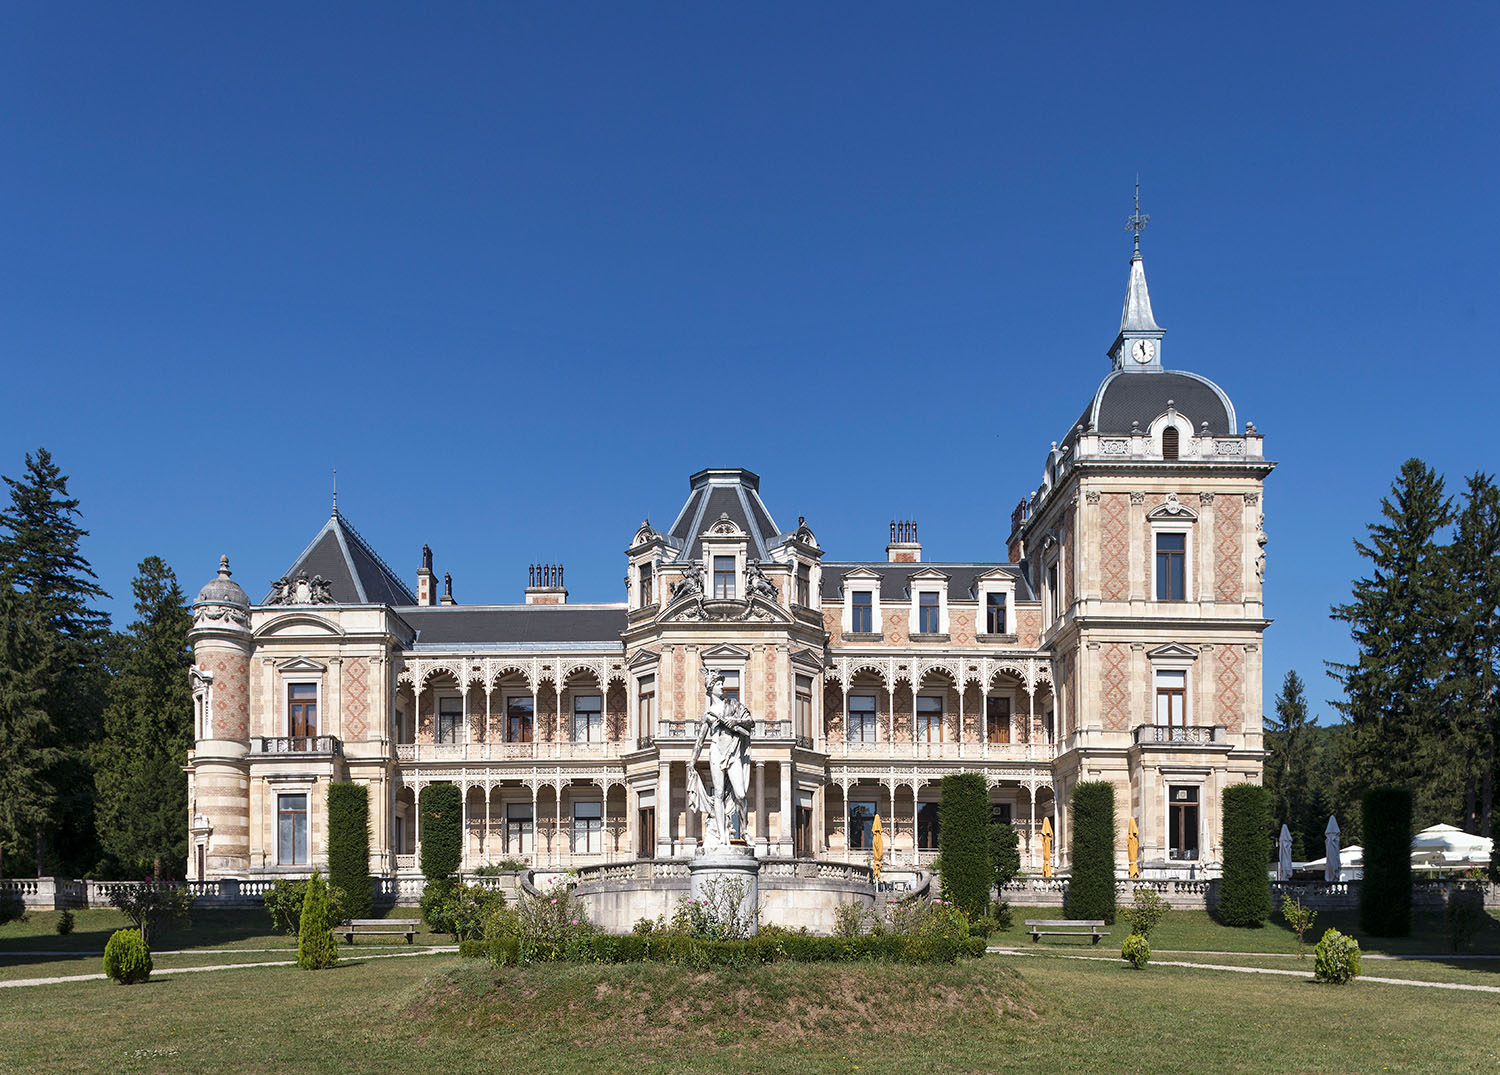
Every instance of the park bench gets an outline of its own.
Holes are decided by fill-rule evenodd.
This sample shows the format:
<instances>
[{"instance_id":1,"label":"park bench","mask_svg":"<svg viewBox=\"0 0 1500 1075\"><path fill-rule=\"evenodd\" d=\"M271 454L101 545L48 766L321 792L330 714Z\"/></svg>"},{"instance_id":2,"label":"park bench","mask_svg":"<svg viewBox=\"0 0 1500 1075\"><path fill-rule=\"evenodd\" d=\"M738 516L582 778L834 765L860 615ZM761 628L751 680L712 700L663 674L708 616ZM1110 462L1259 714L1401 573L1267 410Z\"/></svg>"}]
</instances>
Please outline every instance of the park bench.
<instances>
[{"instance_id":1,"label":"park bench","mask_svg":"<svg viewBox=\"0 0 1500 1075\"><path fill-rule=\"evenodd\" d=\"M420 923L420 919L362 919L344 921L336 932L343 936L348 944L353 944L356 935L400 935L405 937L406 943L411 944L416 928Z\"/></svg>"},{"instance_id":2,"label":"park bench","mask_svg":"<svg viewBox=\"0 0 1500 1075\"><path fill-rule=\"evenodd\" d=\"M1097 945L1103 935L1099 931L1107 924L1102 920L1026 920L1025 924L1028 928L1033 942L1038 942L1041 936L1063 936L1090 937L1092 945Z\"/></svg>"}]
</instances>

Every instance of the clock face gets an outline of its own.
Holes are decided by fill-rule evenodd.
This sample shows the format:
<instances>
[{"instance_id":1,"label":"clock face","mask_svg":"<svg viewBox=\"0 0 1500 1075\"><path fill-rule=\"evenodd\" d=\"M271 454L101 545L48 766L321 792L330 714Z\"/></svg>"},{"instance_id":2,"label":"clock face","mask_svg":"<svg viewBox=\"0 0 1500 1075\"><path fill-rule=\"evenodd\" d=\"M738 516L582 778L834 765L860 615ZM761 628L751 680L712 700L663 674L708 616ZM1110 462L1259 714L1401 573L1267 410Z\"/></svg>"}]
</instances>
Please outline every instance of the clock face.
<instances>
[{"instance_id":1,"label":"clock face","mask_svg":"<svg viewBox=\"0 0 1500 1075\"><path fill-rule=\"evenodd\" d=\"M1143 364L1151 361L1155 355L1155 346L1154 341L1147 339L1138 339L1134 343L1130 352L1136 361Z\"/></svg>"}]
</instances>

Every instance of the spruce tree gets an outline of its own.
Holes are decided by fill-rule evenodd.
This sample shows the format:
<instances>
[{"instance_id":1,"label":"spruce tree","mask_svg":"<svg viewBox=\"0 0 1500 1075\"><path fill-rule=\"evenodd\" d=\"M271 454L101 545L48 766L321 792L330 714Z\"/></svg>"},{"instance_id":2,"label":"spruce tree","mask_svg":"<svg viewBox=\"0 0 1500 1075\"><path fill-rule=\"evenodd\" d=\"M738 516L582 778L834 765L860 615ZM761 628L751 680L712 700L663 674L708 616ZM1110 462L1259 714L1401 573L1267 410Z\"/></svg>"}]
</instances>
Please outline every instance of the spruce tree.
<instances>
[{"instance_id":1,"label":"spruce tree","mask_svg":"<svg viewBox=\"0 0 1500 1075\"><path fill-rule=\"evenodd\" d=\"M1500 759L1500 620L1500 493L1491 476L1477 473L1468 479L1465 503L1457 518L1455 539L1448 551L1449 580L1444 592L1450 603L1448 610L1451 625L1449 678L1445 686L1445 718L1438 734L1449 764L1438 771L1451 776L1454 818L1471 833L1492 836L1497 763Z\"/></svg>"},{"instance_id":2,"label":"spruce tree","mask_svg":"<svg viewBox=\"0 0 1500 1075\"><path fill-rule=\"evenodd\" d=\"M46 687L52 678L55 655L54 637L40 625L27 595L15 592L10 585L0 582L0 877L4 877L6 855L27 860L39 849L42 835L55 818L58 794L53 783L63 751L56 745L57 734L45 705Z\"/></svg>"},{"instance_id":3,"label":"spruce tree","mask_svg":"<svg viewBox=\"0 0 1500 1075\"><path fill-rule=\"evenodd\" d=\"M1345 686L1345 701L1334 703L1352 724L1351 762L1367 786L1371 782L1417 785L1430 765L1430 740L1423 737L1438 725L1442 699L1436 685L1444 676L1448 629L1440 599L1445 573L1445 556L1436 536L1451 520L1451 503L1444 493L1443 478L1418 459L1404 462L1390 498L1382 498L1381 511L1386 522L1369 524L1369 543L1355 541L1357 552L1370 562L1371 576L1354 581L1351 602L1331 609L1332 618L1348 623L1358 650L1354 664L1330 664L1330 672Z\"/></svg>"},{"instance_id":4,"label":"spruce tree","mask_svg":"<svg viewBox=\"0 0 1500 1075\"><path fill-rule=\"evenodd\" d=\"M44 746L61 750L51 768L51 784L60 791L52 813L42 828L43 834L57 833L56 867L63 872L80 873L96 865L99 853L95 825L92 775L89 766L89 746L98 739L106 680L105 651L108 639L108 616L89 605L92 600L107 597L80 549L87 532L78 525L79 502L68 494L67 480L44 447L26 457L26 474L22 479L5 478L12 502L0 515L0 580L29 597L40 625L54 636L53 657L44 685L44 703L55 738ZM48 869L44 845L38 840L38 872Z\"/></svg>"},{"instance_id":5,"label":"spruce tree","mask_svg":"<svg viewBox=\"0 0 1500 1075\"><path fill-rule=\"evenodd\" d=\"M143 559L133 584L137 619L116 642L117 661L104 714L104 737L96 746L94 762L100 836L105 848L129 871L161 877L164 868L177 877L186 863L187 781L181 767L192 744L191 648L187 638L192 621L174 572L158 557Z\"/></svg>"},{"instance_id":6,"label":"spruce tree","mask_svg":"<svg viewBox=\"0 0 1500 1075\"><path fill-rule=\"evenodd\" d=\"M1319 795L1315 783L1316 732L1309 720L1303 682L1295 671L1288 670L1275 704L1276 718L1266 718L1266 757L1264 765L1264 785L1270 797L1272 832L1278 834L1281 823L1287 825L1296 843L1304 847L1320 847L1326 818L1320 823L1318 805Z\"/></svg>"}]
</instances>

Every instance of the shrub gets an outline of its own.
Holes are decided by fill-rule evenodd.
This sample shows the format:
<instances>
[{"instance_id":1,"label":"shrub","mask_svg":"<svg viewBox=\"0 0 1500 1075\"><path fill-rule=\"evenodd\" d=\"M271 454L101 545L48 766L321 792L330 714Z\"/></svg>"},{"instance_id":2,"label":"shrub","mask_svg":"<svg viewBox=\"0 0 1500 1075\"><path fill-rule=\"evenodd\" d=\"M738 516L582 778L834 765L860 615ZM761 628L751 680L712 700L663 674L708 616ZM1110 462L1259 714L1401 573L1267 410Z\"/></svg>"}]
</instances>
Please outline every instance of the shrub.
<instances>
[{"instance_id":1,"label":"shrub","mask_svg":"<svg viewBox=\"0 0 1500 1075\"><path fill-rule=\"evenodd\" d=\"M434 783L422 787L419 798L419 819L421 838L421 871L430 880L449 877L460 867L462 847L462 807L460 789L452 783Z\"/></svg>"},{"instance_id":2,"label":"shrub","mask_svg":"<svg viewBox=\"0 0 1500 1075\"><path fill-rule=\"evenodd\" d=\"M57 920L55 928L57 933L64 936L69 934L73 931L75 923L73 914L71 910L64 909Z\"/></svg>"},{"instance_id":3,"label":"shrub","mask_svg":"<svg viewBox=\"0 0 1500 1075\"><path fill-rule=\"evenodd\" d=\"M1222 824L1223 868L1216 918L1226 926L1260 928L1266 924L1270 913L1270 885L1267 864L1271 857L1269 795L1263 786L1251 784L1238 784L1224 789L1221 800L1223 819Z\"/></svg>"},{"instance_id":4,"label":"shrub","mask_svg":"<svg viewBox=\"0 0 1500 1075\"><path fill-rule=\"evenodd\" d=\"M461 884L457 879L447 877L428 880L418 901L422 917L430 930L439 933L454 933L453 924L450 914L453 908L454 897Z\"/></svg>"},{"instance_id":5,"label":"shrub","mask_svg":"<svg viewBox=\"0 0 1500 1075\"><path fill-rule=\"evenodd\" d=\"M984 777L976 773L960 773L942 777L939 812L939 856L941 860L941 890L944 898L950 900L971 917L982 917L988 909L994 873L990 852L988 830L990 812L988 787Z\"/></svg>"},{"instance_id":6,"label":"shrub","mask_svg":"<svg viewBox=\"0 0 1500 1075\"><path fill-rule=\"evenodd\" d=\"M104 972L119 984L126 985L144 982L148 980L153 967L150 950L137 929L122 929L115 932L107 942L103 959Z\"/></svg>"},{"instance_id":7,"label":"shrub","mask_svg":"<svg viewBox=\"0 0 1500 1075\"><path fill-rule=\"evenodd\" d=\"M263 893L262 898L275 929L286 934L295 935L299 933L302 907L305 899L308 882L304 880L279 880ZM325 889L328 903L330 920L336 923L355 916L348 914L345 905L345 894L341 888L326 884Z\"/></svg>"},{"instance_id":8,"label":"shrub","mask_svg":"<svg viewBox=\"0 0 1500 1075\"><path fill-rule=\"evenodd\" d=\"M1016 829L1010 824L992 823L988 829L988 839L990 859L993 872L992 883L998 893L1013 880L1020 870L1019 836Z\"/></svg>"},{"instance_id":9,"label":"shrub","mask_svg":"<svg viewBox=\"0 0 1500 1075\"><path fill-rule=\"evenodd\" d=\"M1320 982L1342 984L1351 981L1361 973L1360 944L1354 939L1331 928L1326 930L1322 938L1315 947L1315 979Z\"/></svg>"},{"instance_id":10,"label":"shrub","mask_svg":"<svg viewBox=\"0 0 1500 1075\"><path fill-rule=\"evenodd\" d=\"M1115 892L1115 788L1110 782L1081 782L1074 787L1071 798L1072 825L1071 872L1066 895L1064 913L1069 919L1098 919L1112 925L1116 915Z\"/></svg>"},{"instance_id":11,"label":"shrub","mask_svg":"<svg viewBox=\"0 0 1500 1075\"><path fill-rule=\"evenodd\" d=\"M486 942L479 939L466 939L459 942L459 954L461 958L484 958L487 954Z\"/></svg>"},{"instance_id":12,"label":"shrub","mask_svg":"<svg viewBox=\"0 0 1500 1075\"><path fill-rule=\"evenodd\" d=\"M335 965L338 959L337 946L332 932L327 887L320 874L316 870L308 881L299 923L297 959L298 967L308 970L324 969Z\"/></svg>"},{"instance_id":13,"label":"shrub","mask_svg":"<svg viewBox=\"0 0 1500 1075\"><path fill-rule=\"evenodd\" d=\"M1404 788L1382 787L1368 790L1363 798L1364 852L1364 876L1360 894L1360 926L1368 934L1381 937L1404 936L1410 933L1411 897L1412 890L1410 856L1412 833L1411 793Z\"/></svg>"},{"instance_id":14,"label":"shrub","mask_svg":"<svg viewBox=\"0 0 1500 1075\"><path fill-rule=\"evenodd\" d=\"M841 904L835 909L833 935L837 937L851 937L860 936L866 933L870 918L870 911L857 901Z\"/></svg>"},{"instance_id":15,"label":"shrub","mask_svg":"<svg viewBox=\"0 0 1500 1075\"><path fill-rule=\"evenodd\" d=\"M1485 923L1487 918L1481 893L1476 890L1464 888L1450 890L1444 910L1444 921L1451 952L1456 953L1468 948Z\"/></svg>"},{"instance_id":16,"label":"shrub","mask_svg":"<svg viewBox=\"0 0 1500 1075\"><path fill-rule=\"evenodd\" d=\"M355 783L331 783L328 789L328 884L343 891L343 918L369 918L373 909L372 889L369 871L369 794L367 785Z\"/></svg>"},{"instance_id":17,"label":"shrub","mask_svg":"<svg viewBox=\"0 0 1500 1075\"><path fill-rule=\"evenodd\" d=\"M593 931L588 921L585 906L566 886L559 885L539 896L523 895L517 905L514 921L520 962L577 961L582 959Z\"/></svg>"},{"instance_id":18,"label":"shrub","mask_svg":"<svg viewBox=\"0 0 1500 1075\"><path fill-rule=\"evenodd\" d=\"M1147 937L1143 934L1132 932L1126 938L1122 946L1121 957L1137 969L1143 969L1147 964L1151 956L1151 949Z\"/></svg>"},{"instance_id":19,"label":"shrub","mask_svg":"<svg viewBox=\"0 0 1500 1075\"><path fill-rule=\"evenodd\" d=\"M1299 960L1305 958L1305 934L1312 926L1317 916L1316 912L1304 906L1299 898L1295 898L1289 894L1283 892L1282 916L1287 925L1296 934Z\"/></svg>"},{"instance_id":20,"label":"shrub","mask_svg":"<svg viewBox=\"0 0 1500 1075\"><path fill-rule=\"evenodd\" d=\"M481 886L459 884L452 886L442 908L440 916L443 921L443 932L449 932L460 942L482 936L485 925L494 912L505 906L504 893Z\"/></svg>"},{"instance_id":21,"label":"shrub","mask_svg":"<svg viewBox=\"0 0 1500 1075\"><path fill-rule=\"evenodd\" d=\"M143 942L149 948L151 934L156 924L170 918L187 919L194 897L186 888L149 882L112 886L107 897L111 905L122 912L136 924Z\"/></svg>"},{"instance_id":22,"label":"shrub","mask_svg":"<svg viewBox=\"0 0 1500 1075\"><path fill-rule=\"evenodd\" d=\"M506 873L524 870L528 867L523 861L513 858L505 858L498 862L484 865L477 868L472 871L473 876L499 876Z\"/></svg>"},{"instance_id":23,"label":"shrub","mask_svg":"<svg viewBox=\"0 0 1500 1075\"><path fill-rule=\"evenodd\" d=\"M1119 912L1131 926L1131 935L1147 939L1172 908L1153 888L1136 887L1132 905Z\"/></svg>"},{"instance_id":24,"label":"shrub","mask_svg":"<svg viewBox=\"0 0 1500 1075\"><path fill-rule=\"evenodd\" d=\"M1013 908L1006 902L998 899L992 906L990 914L998 923L998 930L1010 930L1014 923L1014 917Z\"/></svg>"}]
</instances>

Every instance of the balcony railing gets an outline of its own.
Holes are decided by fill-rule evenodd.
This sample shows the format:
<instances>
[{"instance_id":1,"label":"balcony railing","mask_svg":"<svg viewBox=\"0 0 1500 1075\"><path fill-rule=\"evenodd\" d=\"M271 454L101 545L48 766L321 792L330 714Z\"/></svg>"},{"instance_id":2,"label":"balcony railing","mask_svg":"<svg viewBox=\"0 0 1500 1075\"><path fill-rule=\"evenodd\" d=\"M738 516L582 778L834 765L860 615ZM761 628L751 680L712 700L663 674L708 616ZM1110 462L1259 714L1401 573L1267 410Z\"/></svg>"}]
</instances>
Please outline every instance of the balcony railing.
<instances>
[{"instance_id":1,"label":"balcony railing","mask_svg":"<svg viewBox=\"0 0 1500 1075\"><path fill-rule=\"evenodd\" d=\"M258 736L253 738L252 754L263 755L280 755L284 754L307 755L341 755L341 743L337 737L326 735L321 736Z\"/></svg>"},{"instance_id":2,"label":"balcony railing","mask_svg":"<svg viewBox=\"0 0 1500 1075\"><path fill-rule=\"evenodd\" d=\"M1136 744L1203 744L1224 743L1226 729L1222 726L1143 725L1136 727Z\"/></svg>"},{"instance_id":3,"label":"balcony railing","mask_svg":"<svg viewBox=\"0 0 1500 1075\"><path fill-rule=\"evenodd\" d=\"M631 750L630 742L607 740L580 741L564 740L560 741L478 741L466 743L402 743L395 746L397 760L403 762L434 761L492 761L542 759L562 757L573 758L616 757Z\"/></svg>"}]
</instances>

